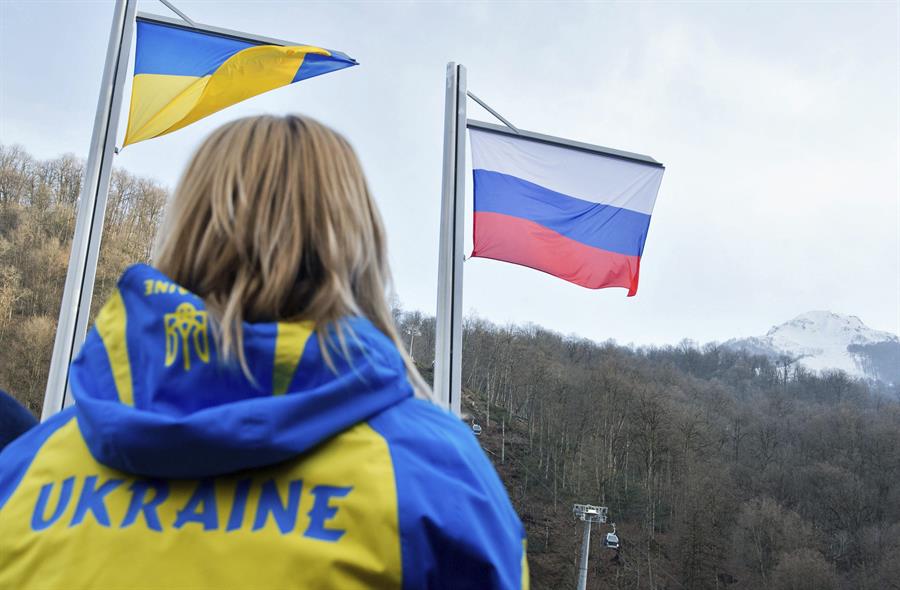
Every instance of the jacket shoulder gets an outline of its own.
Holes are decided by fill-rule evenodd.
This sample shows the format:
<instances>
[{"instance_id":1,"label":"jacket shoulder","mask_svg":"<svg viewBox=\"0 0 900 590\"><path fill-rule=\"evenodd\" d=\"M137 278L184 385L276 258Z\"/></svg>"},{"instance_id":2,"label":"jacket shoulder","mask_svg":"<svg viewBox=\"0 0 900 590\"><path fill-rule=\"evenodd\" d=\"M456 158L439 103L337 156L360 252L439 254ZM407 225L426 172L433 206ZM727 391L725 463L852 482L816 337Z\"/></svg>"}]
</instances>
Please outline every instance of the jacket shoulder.
<instances>
[{"instance_id":1,"label":"jacket shoulder","mask_svg":"<svg viewBox=\"0 0 900 590\"><path fill-rule=\"evenodd\" d=\"M62 427L75 418L74 407L56 414L46 421L30 429L3 449L0 453L0 511L21 481L39 450L50 437Z\"/></svg>"},{"instance_id":2,"label":"jacket shoulder","mask_svg":"<svg viewBox=\"0 0 900 590\"><path fill-rule=\"evenodd\" d=\"M385 411L372 420L371 424L387 438L400 442L405 442L409 439L415 439L419 444L434 445L442 445L454 448L463 453L470 453L477 450L479 454L483 454L469 428L458 418L435 404L417 398L409 398Z\"/></svg>"},{"instance_id":3,"label":"jacket shoulder","mask_svg":"<svg viewBox=\"0 0 900 590\"><path fill-rule=\"evenodd\" d=\"M17 438L22 434L35 426L37 422L30 412L15 399L0 389L0 450Z\"/></svg>"},{"instance_id":4,"label":"jacket shoulder","mask_svg":"<svg viewBox=\"0 0 900 590\"><path fill-rule=\"evenodd\" d=\"M524 531L498 475L467 425L441 408L422 400L408 399L369 421L370 426L387 440L394 468L400 519L404 588L519 588L522 580Z\"/></svg>"}]
</instances>

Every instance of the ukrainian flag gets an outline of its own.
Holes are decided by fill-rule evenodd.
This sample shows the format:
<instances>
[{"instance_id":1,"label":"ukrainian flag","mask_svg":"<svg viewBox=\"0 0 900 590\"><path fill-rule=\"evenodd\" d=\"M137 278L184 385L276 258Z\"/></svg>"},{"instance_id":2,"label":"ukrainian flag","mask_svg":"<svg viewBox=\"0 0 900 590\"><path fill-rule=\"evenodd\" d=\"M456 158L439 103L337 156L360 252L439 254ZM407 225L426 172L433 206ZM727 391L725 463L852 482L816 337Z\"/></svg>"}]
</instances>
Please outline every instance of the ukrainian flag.
<instances>
[{"instance_id":1,"label":"ukrainian flag","mask_svg":"<svg viewBox=\"0 0 900 590\"><path fill-rule=\"evenodd\" d=\"M133 86L128 125L124 146L175 131L222 109L264 92L316 76L356 65L356 61L343 53L306 45L278 46L137 18L137 40Z\"/></svg>"}]
</instances>

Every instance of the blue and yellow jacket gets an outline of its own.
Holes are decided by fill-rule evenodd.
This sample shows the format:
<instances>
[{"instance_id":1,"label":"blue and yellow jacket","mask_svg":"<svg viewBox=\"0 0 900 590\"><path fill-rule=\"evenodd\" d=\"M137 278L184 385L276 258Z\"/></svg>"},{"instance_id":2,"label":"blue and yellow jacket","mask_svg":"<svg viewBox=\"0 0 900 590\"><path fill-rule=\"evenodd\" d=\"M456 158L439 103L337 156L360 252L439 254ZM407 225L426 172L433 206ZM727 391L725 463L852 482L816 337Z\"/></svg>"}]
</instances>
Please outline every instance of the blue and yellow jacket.
<instances>
[{"instance_id":1,"label":"blue and yellow jacket","mask_svg":"<svg viewBox=\"0 0 900 590\"><path fill-rule=\"evenodd\" d=\"M496 473L466 425L430 403L414 399L402 361L393 343L364 318L348 319L347 357L332 351L334 370L326 365L314 327L303 323L244 324L245 350L253 381L233 366L218 362L204 302L150 267L139 265L128 269L99 316L70 372L75 405L28 432L0 453L0 588L519 588L528 584L523 529Z\"/></svg>"}]
</instances>

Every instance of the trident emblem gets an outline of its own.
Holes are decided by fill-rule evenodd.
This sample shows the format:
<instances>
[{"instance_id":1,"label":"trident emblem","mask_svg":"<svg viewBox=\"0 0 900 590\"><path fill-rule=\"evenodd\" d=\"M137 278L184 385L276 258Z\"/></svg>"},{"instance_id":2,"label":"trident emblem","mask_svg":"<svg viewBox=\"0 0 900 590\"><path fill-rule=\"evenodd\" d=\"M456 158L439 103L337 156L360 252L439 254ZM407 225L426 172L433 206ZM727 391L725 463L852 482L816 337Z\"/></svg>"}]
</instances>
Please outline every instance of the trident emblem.
<instances>
[{"instance_id":1,"label":"trident emblem","mask_svg":"<svg viewBox=\"0 0 900 590\"><path fill-rule=\"evenodd\" d=\"M179 349L179 339L183 350L184 370L189 372L190 366L191 348L189 344L189 338L192 334L193 347L198 357L205 363L209 363L208 322L207 311L197 310L191 303L185 302L179 305L174 312L165 314L164 318L166 339L166 350L165 367L171 366L177 358Z\"/></svg>"}]
</instances>

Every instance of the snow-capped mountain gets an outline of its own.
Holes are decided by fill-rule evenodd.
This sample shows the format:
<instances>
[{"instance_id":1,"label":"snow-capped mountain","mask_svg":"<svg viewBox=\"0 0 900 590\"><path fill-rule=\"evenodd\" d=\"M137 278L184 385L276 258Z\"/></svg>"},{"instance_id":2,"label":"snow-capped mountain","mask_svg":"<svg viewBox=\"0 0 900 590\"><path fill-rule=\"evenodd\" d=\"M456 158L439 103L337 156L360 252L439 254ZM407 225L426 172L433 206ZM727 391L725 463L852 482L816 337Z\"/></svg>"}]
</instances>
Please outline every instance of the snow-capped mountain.
<instances>
[{"instance_id":1,"label":"snow-capped mountain","mask_svg":"<svg viewBox=\"0 0 900 590\"><path fill-rule=\"evenodd\" d=\"M833 369L841 370L852 376L879 380L889 383L900 383L900 339L896 334L870 329L857 317L825 311L811 311L770 329L765 336L729 340L724 345L754 353L775 356L787 355L793 358L800 358L799 363L813 371Z\"/></svg>"}]
</instances>

